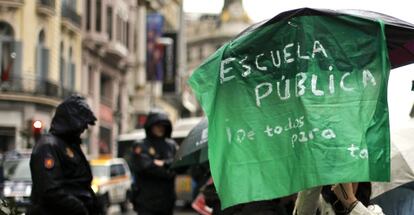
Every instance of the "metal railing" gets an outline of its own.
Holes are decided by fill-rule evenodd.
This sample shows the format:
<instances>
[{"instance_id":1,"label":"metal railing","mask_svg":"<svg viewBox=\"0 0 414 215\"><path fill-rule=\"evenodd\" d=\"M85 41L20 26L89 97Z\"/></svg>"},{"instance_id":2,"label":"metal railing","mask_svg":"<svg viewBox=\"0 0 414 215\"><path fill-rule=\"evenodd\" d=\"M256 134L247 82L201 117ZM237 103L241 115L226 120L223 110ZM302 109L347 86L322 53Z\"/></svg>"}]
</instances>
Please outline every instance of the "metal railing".
<instances>
[{"instance_id":1,"label":"metal railing","mask_svg":"<svg viewBox=\"0 0 414 215\"><path fill-rule=\"evenodd\" d=\"M63 18L66 18L70 20L75 26L80 27L81 25L81 17L76 11L76 10L69 5L67 4L62 4L61 9L61 14Z\"/></svg>"},{"instance_id":2,"label":"metal railing","mask_svg":"<svg viewBox=\"0 0 414 215\"><path fill-rule=\"evenodd\" d=\"M63 99L74 93L74 91L58 85L58 84L54 83L49 80L41 80L34 78L22 77L18 77L14 76L7 80L0 81L0 93L13 93L26 94L36 96L43 96L60 99Z\"/></svg>"}]
</instances>

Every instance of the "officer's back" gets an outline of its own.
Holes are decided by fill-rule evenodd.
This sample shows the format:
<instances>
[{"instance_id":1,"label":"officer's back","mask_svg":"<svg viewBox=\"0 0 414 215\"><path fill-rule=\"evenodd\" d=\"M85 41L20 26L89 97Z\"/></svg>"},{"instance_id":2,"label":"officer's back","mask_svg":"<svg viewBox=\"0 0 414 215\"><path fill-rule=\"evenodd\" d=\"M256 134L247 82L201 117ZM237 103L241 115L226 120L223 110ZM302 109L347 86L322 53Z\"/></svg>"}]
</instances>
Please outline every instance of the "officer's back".
<instances>
[{"instance_id":1,"label":"officer's back","mask_svg":"<svg viewBox=\"0 0 414 215\"><path fill-rule=\"evenodd\" d=\"M33 206L30 212L32 214L97 214L95 197L91 187L92 176L89 164L80 148L81 141L80 136L83 131L90 125L94 125L96 119L89 107L82 97L72 96L59 105L53 118L49 134L44 135L36 144L33 149L31 157L30 165L33 183L32 193L32 197Z\"/></svg>"}]
</instances>

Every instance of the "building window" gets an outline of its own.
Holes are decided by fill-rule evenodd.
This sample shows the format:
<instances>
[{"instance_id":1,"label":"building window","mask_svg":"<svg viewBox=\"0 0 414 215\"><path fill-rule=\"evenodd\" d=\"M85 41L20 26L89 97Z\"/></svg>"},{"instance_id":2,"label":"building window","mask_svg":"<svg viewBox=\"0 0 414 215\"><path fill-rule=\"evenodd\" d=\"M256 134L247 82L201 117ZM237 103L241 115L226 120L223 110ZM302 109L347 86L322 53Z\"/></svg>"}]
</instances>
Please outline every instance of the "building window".
<instances>
[{"instance_id":1,"label":"building window","mask_svg":"<svg viewBox=\"0 0 414 215\"><path fill-rule=\"evenodd\" d=\"M60 86L63 87L61 88L66 87L65 84L65 66L64 49L64 45L63 40L60 44L60 52L59 56L60 62L59 61L60 67L59 65L60 69L59 67L60 73Z\"/></svg>"},{"instance_id":2,"label":"building window","mask_svg":"<svg viewBox=\"0 0 414 215\"><path fill-rule=\"evenodd\" d=\"M16 136L16 129L15 127L1 126L0 129L0 149L2 152L6 152L15 148Z\"/></svg>"},{"instance_id":3,"label":"building window","mask_svg":"<svg viewBox=\"0 0 414 215\"><path fill-rule=\"evenodd\" d=\"M107 9L107 32L109 40L112 40L112 26L113 18L112 7L108 6Z\"/></svg>"},{"instance_id":4,"label":"building window","mask_svg":"<svg viewBox=\"0 0 414 215\"><path fill-rule=\"evenodd\" d=\"M204 50L202 46L200 47L199 48L199 59L201 60L205 59L204 58L203 50Z\"/></svg>"},{"instance_id":5,"label":"building window","mask_svg":"<svg viewBox=\"0 0 414 215\"><path fill-rule=\"evenodd\" d=\"M112 84L111 77L107 75L103 74L101 74L100 85L100 95L102 103L112 107Z\"/></svg>"},{"instance_id":6,"label":"building window","mask_svg":"<svg viewBox=\"0 0 414 215\"><path fill-rule=\"evenodd\" d=\"M91 28L91 0L86 0L86 30L90 30Z\"/></svg>"},{"instance_id":7,"label":"building window","mask_svg":"<svg viewBox=\"0 0 414 215\"><path fill-rule=\"evenodd\" d=\"M45 44L46 38L44 30L42 29L39 33L38 40L38 44L44 46Z\"/></svg>"},{"instance_id":8,"label":"building window","mask_svg":"<svg viewBox=\"0 0 414 215\"><path fill-rule=\"evenodd\" d=\"M135 52L138 44L138 34L137 30L134 30L134 36L132 40L133 40L133 43L132 52Z\"/></svg>"},{"instance_id":9,"label":"building window","mask_svg":"<svg viewBox=\"0 0 414 215\"><path fill-rule=\"evenodd\" d=\"M88 67L88 91L89 95L93 96L95 91L94 92L95 85L95 81L93 68L90 64Z\"/></svg>"},{"instance_id":10,"label":"building window","mask_svg":"<svg viewBox=\"0 0 414 215\"><path fill-rule=\"evenodd\" d=\"M117 33L116 40L119 42L123 41L122 40L122 20L118 14L117 17L117 24L116 22L117 26L116 24L117 28Z\"/></svg>"},{"instance_id":11,"label":"building window","mask_svg":"<svg viewBox=\"0 0 414 215\"><path fill-rule=\"evenodd\" d=\"M124 46L125 44L125 21L122 20L121 23L122 23L121 32L121 42Z\"/></svg>"},{"instance_id":12,"label":"building window","mask_svg":"<svg viewBox=\"0 0 414 215\"><path fill-rule=\"evenodd\" d=\"M40 82L39 83L39 87L43 87L44 83L40 83L47 79L48 74L49 56L49 49L45 46L46 41L46 37L45 32L43 29L39 32L38 39L38 43L36 49L36 74L37 78Z\"/></svg>"},{"instance_id":13,"label":"building window","mask_svg":"<svg viewBox=\"0 0 414 215\"><path fill-rule=\"evenodd\" d=\"M1 81L7 81L11 80L12 76L14 62L16 55L14 51L14 33L12 28L8 23L4 22L0 22L0 46L1 50L0 55L0 63L1 77Z\"/></svg>"},{"instance_id":14,"label":"building window","mask_svg":"<svg viewBox=\"0 0 414 215\"><path fill-rule=\"evenodd\" d=\"M96 0L96 24L95 28L96 26L96 31L99 32L101 31L101 27L102 11L102 7L101 0Z\"/></svg>"},{"instance_id":15,"label":"building window","mask_svg":"<svg viewBox=\"0 0 414 215\"><path fill-rule=\"evenodd\" d=\"M187 59L187 63L191 63L192 58L191 57L191 53L190 48L187 48L186 53L187 51L186 55Z\"/></svg>"},{"instance_id":16,"label":"building window","mask_svg":"<svg viewBox=\"0 0 414 215\"><path fill-rule=\"evenodd\" d=\"M67 67L68 66L67 70L68 78L67 77L68 81L67 85L69 88L69 89L73 91L75 88L75 65L73 61L73 48L71 47L69 48L68 63Z\"/></svg>"},{"instance_id":17,"label":"building window","mask_svg":"<svg viewBox=\"0 0 414 215\"><path fill-rule=\"evenodd\" d=\"M103 127L99 127L99 154L108 154L112 152L111 147L112 137L111 133L112 133L111 129L110 129Z\"/></svg>"},{"instance_id":18,"label":"building window","mask_svg":"<svg viewBox=\"0 0 414 215\"><path fill-rule=\"evenodd\" d=\"M74 11L77 11L77 1L75 0L62 0L62 5L66 5L64 6L68 7Z\"/></svg>"},{"instance_id":19,"label":"building window","mask_svg":"<svg viewBox=\"0 0 414 215\"><path fill-rule=\"evenodd\" d=\"M126 22L126 43L125 44L128 50L130 48L129 46L130 42L129 44L129 37L130 39L129 35L130 27L130 23L128 22Z\"/></svg>"}]
</instances>

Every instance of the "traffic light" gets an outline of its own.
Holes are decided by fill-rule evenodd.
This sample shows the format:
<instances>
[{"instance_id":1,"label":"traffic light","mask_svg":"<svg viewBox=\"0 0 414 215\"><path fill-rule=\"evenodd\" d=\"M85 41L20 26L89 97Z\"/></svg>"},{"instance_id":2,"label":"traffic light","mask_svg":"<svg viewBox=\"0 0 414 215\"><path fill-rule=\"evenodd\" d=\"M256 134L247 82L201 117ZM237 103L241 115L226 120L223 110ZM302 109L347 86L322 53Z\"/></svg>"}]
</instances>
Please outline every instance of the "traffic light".
<instances>
[{"instance_id":1,"label":"traffic light","mask_svg":"<svg viewBox=\"0 0 414 215\"><path fill-rule=\"evenodd\" d=\"M39 140L42 133L43 127L43 123L39 120L33 120L32 123L33 136L35 140L36 143Z\"/></svg>"}]
</instances>

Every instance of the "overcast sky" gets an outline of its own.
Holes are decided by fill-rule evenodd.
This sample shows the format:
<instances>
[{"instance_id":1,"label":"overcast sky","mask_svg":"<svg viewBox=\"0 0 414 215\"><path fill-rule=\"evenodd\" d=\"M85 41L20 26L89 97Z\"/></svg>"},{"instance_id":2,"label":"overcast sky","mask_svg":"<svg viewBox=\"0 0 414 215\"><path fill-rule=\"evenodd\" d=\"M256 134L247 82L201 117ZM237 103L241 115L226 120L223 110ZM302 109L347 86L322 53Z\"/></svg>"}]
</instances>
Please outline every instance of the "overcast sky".
<instances>
[{"instance_id":1,"label":"overcast sky","mask_svg":"<svg viewBox=\"0 0 414 215\"><path fill-rule=\"evenodd\" d=\"M244 7L251 19L255 22L271 18L281 12L287 10L305 7L333 9L361 9L374 11L384 13L412 23L414 23L414 15L412 2L408 0L345 0L288 0L284 1L276 0L243 0ZM414 93L411 89L412 80L414 80L414 65L410 65L391 71L388 91L388 98L391 120L391 127L394 128L410 126L414 127L414 120L410 120L409 113L414 102ZM198 13L219 13L223 5L223 0L184 0L184 8L185 12Z\"/></svg>"},{"instance_id":2,"label":"overcast sky","mask_svg":"<svg viewBox=\"0 0 414 215\"><path fill-rule=\"evenodd\" d=\"M338 9L365 9L388 14L410 22L414 23L414 15L411 1L405 0L385 0L381 1L379 0L375 1L369 0L346 0L348 1L340 0L289 0L285 1L275 0L243 0L244 7L251 18L255 21L259 21L270 18L283 11L293 9L304 7ZM184 10L187 12L196 12L219 13L223 5L223 0L184 0Z\"/></svg>"}]
</instances>

